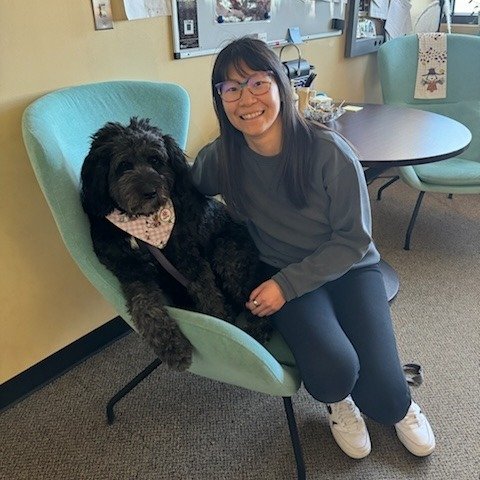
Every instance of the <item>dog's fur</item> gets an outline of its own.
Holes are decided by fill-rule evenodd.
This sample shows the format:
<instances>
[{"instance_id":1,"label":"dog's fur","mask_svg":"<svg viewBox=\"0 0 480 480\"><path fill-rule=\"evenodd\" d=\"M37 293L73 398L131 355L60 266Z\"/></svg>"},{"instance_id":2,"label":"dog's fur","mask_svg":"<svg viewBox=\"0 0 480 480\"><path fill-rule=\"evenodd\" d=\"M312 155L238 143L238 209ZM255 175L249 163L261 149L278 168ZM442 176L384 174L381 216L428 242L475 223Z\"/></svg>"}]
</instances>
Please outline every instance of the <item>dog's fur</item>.
<instances>
[{"instance_id":1,"label":"dog's fur","mask_svg":"<svg viewBox=\"0 0 480 480\"><path fill-rule=\"evenodd\" d=\"M94 249L100 261L118 277L127 301L127 306L137 329L153 349L156 355L173 369L184 370L191 364L192 346L164 308L166 299L173 305L191 309L233 322L244 307L250 293L260 282L258 275L258 253L245 227L232 220L223 204L200 194L193 186L187 161L184 154L171 136L163 134L146 119L132 118L127 126L117 123L108 123L92 136L91 148L84 162L81 173L82 189L81 193L82 205L89 218ZM170 196L174 205L176 220L169 240L162 253L190 282L186 289L158 264L147 248L138 245L131 236L104 218L116 208L130 216L148 215L158 210ZM249 314L245 330L260 341L265 341L271 332L270 321Z\"/></svg>"}]
</instances>

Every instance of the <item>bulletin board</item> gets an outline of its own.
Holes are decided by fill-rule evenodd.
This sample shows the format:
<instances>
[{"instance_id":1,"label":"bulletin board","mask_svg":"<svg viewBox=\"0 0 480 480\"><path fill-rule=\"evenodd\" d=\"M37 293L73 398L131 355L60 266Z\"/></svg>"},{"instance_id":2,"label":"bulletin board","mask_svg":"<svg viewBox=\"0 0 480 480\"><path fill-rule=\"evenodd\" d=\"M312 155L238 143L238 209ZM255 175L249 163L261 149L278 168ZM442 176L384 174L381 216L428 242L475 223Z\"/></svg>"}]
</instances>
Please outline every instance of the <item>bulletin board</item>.
<instances>
[{"instance_id":1,"label":"bulletin board","mask_svg":"<svg viewBox=\"0 0 480 480\"><path fill-rule=\"evenodd\" d=\"M172 0L172 24L174 51L174 58L179 59L216 53L230 41L245 35L254 35L272 46L277 46L342 34L346 0L259 0L255 1L229 0Z\"/></svg>"}]
</instances>

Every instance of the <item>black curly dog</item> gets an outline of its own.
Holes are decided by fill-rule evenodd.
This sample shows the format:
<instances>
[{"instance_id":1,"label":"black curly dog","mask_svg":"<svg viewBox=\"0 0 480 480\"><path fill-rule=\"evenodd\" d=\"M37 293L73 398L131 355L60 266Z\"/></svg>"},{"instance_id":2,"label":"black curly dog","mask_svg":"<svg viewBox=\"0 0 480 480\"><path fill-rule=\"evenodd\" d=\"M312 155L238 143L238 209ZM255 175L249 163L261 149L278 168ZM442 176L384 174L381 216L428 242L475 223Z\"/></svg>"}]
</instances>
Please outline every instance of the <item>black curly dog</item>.
<instances>
[{"instance_id":1,"label":"black curly dog","mask_svg":"<svg viewBox=\"0 0 480 480\"><path fill-rule=\"evenodd\" d=\"M250 293L263 279L258 278L258 253L244 226L232 220L223 204L199 193L191 183L190 170L184 154L171 136L163 134L146 119L132 118L128 126L109 122L92 136L92 144L81 170L81 198L83 207L89 218L94 250L100 261L119 278L127 302L127 306L138 331L147 341L157 356L172 368L183 371L191 364L192 346L164 307L167 297L169 304L202 312L233 323L244 307ZM117 209L131 217L150 214L158 210L169 198L173 202L176 218L172 233L161 253L191 282L185 288L163 269L144 245L139 245L132 237L104 217ZM268 339L271 329L269 320L247 315L246 331L262 343Z\"/></svg>"}]
</instances>

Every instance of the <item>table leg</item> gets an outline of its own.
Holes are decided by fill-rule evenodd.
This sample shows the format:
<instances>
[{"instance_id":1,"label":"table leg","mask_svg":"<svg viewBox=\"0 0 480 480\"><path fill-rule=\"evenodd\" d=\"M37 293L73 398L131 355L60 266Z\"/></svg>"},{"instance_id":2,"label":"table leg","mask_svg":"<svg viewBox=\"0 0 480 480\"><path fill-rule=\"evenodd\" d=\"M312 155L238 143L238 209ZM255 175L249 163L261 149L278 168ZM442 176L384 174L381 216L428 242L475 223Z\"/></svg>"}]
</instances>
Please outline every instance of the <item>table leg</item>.
<instances>
[{"instance_id":1,"label":"table leg","mask_svg":"<svg viewBox=\"0 0 480 480\"><path fill-rule=\"evenodd\" d=\"M391 168L391 167L387 166L383 166L379 165L381 166L369 167L364 169L364 173L367 185L368 184L369 184L383 173Z\"/></svg>"}]
</instances>

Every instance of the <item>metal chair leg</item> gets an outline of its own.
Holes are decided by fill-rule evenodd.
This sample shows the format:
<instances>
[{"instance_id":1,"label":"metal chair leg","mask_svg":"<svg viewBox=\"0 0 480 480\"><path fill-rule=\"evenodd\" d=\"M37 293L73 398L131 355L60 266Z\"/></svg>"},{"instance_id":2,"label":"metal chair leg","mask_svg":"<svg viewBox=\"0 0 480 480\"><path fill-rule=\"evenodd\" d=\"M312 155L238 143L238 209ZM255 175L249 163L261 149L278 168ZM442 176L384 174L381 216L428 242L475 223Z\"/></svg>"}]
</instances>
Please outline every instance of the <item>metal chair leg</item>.
<instances>
[{"instance_id":1,"label":"metal chair leg","mask_svg":"<svg viewBox=\"0 0 480 480\"><path fill-rule=\"evenodd\" d=\"M143 370L137 375L124 387L117 393L111 398L107 405L106 410L108 424L110 425L115 421L115 416L113 408L117 402L123 398L126 395L142 381L154 371L162 362L161 360L157 358L152 362Z\"/></svg>"},{"instance_id":2,"label":"metal chair leg","mask_svg":"<svg viewBox=\"0 0 480 480\"><path fill-rule=\"evenodd\" d=\"M298 480L306 480L306 473L302 450L294 413L293 408L291 397L283 397L284 405L288 423L291 439L296 461L297 469L297 474Z\"/></svg>"},{"instance_id":3,"label":"metal chair leg","mask_svg":"<svg viewBox=\"0 0 480 480\"><path fill-rule=\"evenodd\" d=\"M284 402L284 406L286 414L293 448L296 460L298 480L306 480L306 473L302 450L294 413L291 397L282 397ZM115 419L114 409L115 404L125 396L142 381L152 373L162 362L161 360L157 358L152 362L129 382L129 383L113 396L108 403L106 409L108 424L112 424Z\"/></svg>"},{"instance_id":4,"label":"metal chair leg","mask_svg":"<svg viewBox=\"0 0 480 480\"><path fill-rule=\"evenodd\" d=\"M398 176L394 176L387 182L381 187L379 189L377 193L377 201L380 201L381 199L381 195L383 190L389 186L397 181L400 177L397 175Z\"/></svg>"},{"instance_id":5,"label":"metal chair leg","mask_svg":"<svg viewBox=\"0 0 480 480\"><path fill-rule=\"evenodd\" d=\"M424 191L421 191L417 199L407 231L405 240L404 249L406 250L410 250L410 239L411 235L418 212L425 193Z\"/></svg>"}]
</instances>

